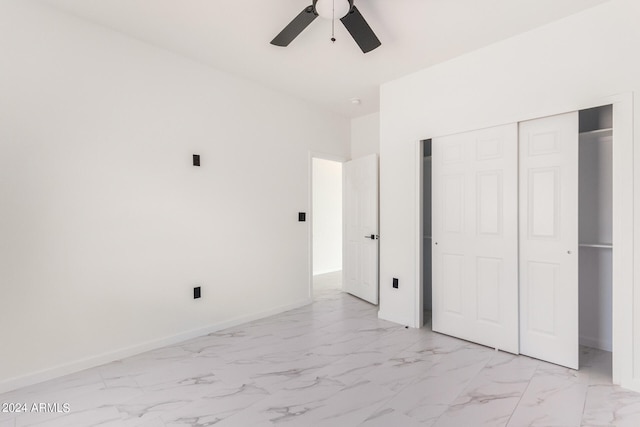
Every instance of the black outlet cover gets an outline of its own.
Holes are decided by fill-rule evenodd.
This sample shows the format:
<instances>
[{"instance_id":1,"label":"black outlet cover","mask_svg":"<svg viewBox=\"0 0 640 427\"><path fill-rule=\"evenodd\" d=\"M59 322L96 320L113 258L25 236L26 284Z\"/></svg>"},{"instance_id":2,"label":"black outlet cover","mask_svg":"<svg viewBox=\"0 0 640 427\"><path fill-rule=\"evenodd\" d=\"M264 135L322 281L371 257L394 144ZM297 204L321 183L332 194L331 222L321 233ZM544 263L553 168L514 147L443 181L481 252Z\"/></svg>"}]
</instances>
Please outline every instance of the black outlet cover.
<instances>
[{"instance_id":1,"label":"black outlet cover","mask_svg":"<svg viewBox=\"0 0 640 427\"><path fill-rule=\"evenodd\" d=\"M393 282L392 284L393 288L398 289L399 285L399 280L397 278L393 278Z\"/></svg>"},{"instance_id":2,"label":"black outlet cover","mask_svg":"<svg viewBox=\"0 0 640 427\"><path fill-rule=\"evenodd\" d=\"M199 285L198 287L194 287L193 291L194 299L197 299L201 298L201 288Z\"/></svg>"},{"instance_id":3,"label":"black outlet cover","mask_svg":"<svg viewBox=\"0 0 640 427\"><path fill-rule=\"evenodd\" d=\"M194 154L193 157L193 165L199 167L200 165L200 155Z\"/></svg>"},{"instance_id":4,"label":"black outlet cover","mask_svg":"<svg viewBox=\"0 0 640 427\"><path fill-rule=\"evenodd\" d=\"M306 213L304 212L299 212L298 217L299 222L305 222L306 220Z\"/></svg>"}]
</instances>

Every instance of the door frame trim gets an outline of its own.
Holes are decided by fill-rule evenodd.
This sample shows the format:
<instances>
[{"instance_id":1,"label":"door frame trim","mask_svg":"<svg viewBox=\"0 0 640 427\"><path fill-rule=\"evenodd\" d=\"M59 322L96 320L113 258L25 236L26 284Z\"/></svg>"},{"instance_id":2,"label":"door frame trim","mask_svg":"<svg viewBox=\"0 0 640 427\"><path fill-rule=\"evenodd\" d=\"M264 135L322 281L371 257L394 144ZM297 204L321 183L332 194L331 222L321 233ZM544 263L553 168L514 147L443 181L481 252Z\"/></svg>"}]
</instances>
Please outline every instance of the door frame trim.
<instances>
[{"instance_id":1,"label":"door frame trim","mask_svg":"<svg viewBox=\"0 0 640 427\"><path fill-rule=\"evenodd\" d=\"M627 92L614 95L532 113L515 121L517 123L524 121L607 105L613 105L614 117L613 168L613 271L612 290L613 294L612 345L613 362L612 371L613 383L640 392L640 371L634 379L634 366L640 367L640 349L636 350L634 343L635 338L640 339L640 316L634 316L634 307L640 308L640 291L634 293L634 289L640 289L640 283L634 272L634 262L640 263L640 251L634 251L635 244L640 244L640 233L630 233L629 230L634 230L634 211L640 211L640 198L634 198L635 188L640 188L640 174L634 174L634 163L640 164L640 150L634 150L634 92ZM415 187L415 208L416 228L419 232L415 237L416 257L415 261L417 282L414 294L414 327L423 327L423 267L422 210L423 188L422 141L445 135L431 135L414 142L416 176ZM508 123L496 123L495 126Z\"/></svg>"},{"instance_id":2,"label":"door frame trim","mask_svg":"<svg viewBox=\"0 0 640 427\"><path fill-rule=\"evenodd\" d=\"M415 302L414 323L413 327L420 328L424 325L424 264L423 266L424 257L423 253L424 249L424 214L423 210L424 204L424 146L426 141L433 138L426 138L418 141L415 145L416 167L416 181L415 186L417 190L416 205L417 214L416 217L417 221L416 226L418 238L416 240L416 252L418 256L416 265L417 267L416 275L418 282L415 291Z\"/></svg>"}]
</instances>

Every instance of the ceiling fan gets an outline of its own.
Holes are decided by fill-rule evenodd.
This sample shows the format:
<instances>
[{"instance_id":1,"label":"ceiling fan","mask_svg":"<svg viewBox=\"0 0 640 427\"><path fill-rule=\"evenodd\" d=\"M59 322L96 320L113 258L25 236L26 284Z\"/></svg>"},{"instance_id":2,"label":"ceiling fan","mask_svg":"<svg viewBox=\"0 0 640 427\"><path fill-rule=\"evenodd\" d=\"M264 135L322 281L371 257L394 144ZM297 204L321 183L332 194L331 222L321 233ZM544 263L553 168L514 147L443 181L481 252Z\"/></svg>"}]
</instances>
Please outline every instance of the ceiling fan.
<instances>
[{"instance_id":1,"label":"ceiling fan","mask_svg":"<svg viewBox=\"0 0 640 427\"><path fill-rule=\"evenodd\" d=\"M333 20L339 19L349 32L363 52L366 53L373 50L381 45L381 43L357 8L354 4L354 0L313 0L312 5L308 6L287 25L270 43L274 45L284 47L288 46L297 36L319 16L325 18ZM330 39L335 42L335 36Z\"/></svg>"}]
</instances>

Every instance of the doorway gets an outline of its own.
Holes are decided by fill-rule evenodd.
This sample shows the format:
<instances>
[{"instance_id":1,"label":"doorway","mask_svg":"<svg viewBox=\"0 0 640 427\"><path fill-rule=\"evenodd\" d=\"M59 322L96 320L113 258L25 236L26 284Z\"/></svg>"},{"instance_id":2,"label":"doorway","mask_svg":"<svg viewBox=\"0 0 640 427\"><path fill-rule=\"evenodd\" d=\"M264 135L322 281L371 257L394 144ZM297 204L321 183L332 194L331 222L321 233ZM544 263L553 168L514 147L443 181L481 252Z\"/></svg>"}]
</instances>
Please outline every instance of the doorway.
<instances>
[{"instance_id":1,"label":"doorway","mask_svg":"<svg viewBox=\"0 0 640 427\"><path fill-rule=\"evenodd\" d=\"M342 214L342 162L314 157L311 164L312 172L312 213L311 217L312 227L312 276L313 298L316 299L328 293L334 292L342 288Z\"/></svg>"}]
</instances>

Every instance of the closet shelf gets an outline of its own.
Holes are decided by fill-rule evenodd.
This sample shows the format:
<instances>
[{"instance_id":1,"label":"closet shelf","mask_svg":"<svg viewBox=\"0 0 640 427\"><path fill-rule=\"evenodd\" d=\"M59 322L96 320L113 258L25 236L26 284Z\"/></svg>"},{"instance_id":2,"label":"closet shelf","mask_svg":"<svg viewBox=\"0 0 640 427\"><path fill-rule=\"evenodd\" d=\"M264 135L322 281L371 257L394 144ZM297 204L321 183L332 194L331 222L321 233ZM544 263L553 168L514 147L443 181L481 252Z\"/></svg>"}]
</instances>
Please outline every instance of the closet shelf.
<instances>
[{"instance_id":1,"label":"closet shelf","mask_svg":"<svg viewBox=\"0 0 640 427\"><path fill-rule=\"evenodd\" d=\"M580 137L585 137L589 138L591 137L595 138L600 137L609 137L613 135L613 128L604 128L606 129L601 129L590 131L581 132L579 133Z\"/></svg>"},{"instance_id":2,"label":"closet shelf","mask_svg":"<svg viewBox=\"0 0 640 427\"><path fill-rule=\"evenodd\" d=\"M579 247L599 248L608 249L612 249L613 245L612 244L600 243L579 243Z\"/></svg>"}]
</instances>

